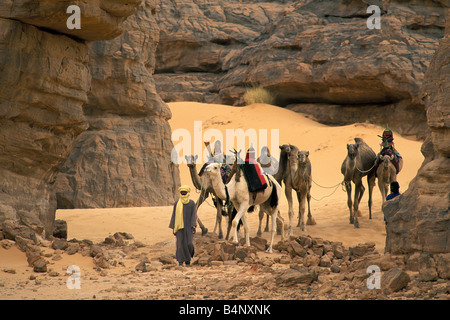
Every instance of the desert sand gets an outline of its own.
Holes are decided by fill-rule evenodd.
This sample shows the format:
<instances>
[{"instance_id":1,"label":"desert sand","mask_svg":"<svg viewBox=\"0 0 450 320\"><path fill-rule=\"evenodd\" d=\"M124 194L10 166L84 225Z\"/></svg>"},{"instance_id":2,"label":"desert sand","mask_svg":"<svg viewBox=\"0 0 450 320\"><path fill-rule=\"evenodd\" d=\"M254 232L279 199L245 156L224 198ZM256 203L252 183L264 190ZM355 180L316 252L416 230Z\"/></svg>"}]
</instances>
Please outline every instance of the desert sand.
<instances>
[{"instance_id":1,"label":"desert sand","mask_svg":"<svg viewBox=\"0 0 450 320\"><path fill-rule=\"evenodd\" d=\"M193 130L195 121L202 121L204 134L209 129L219 129L225 138L225 129L267 129L270 138L270 129L279 129L279 144L289 143L296 145L303 150L309 150L314 182L312 188L311 212L317 223L313 226L307 226L306 234L328 240L342 242L345 246L349 246L367 242L374 242L378 251L384 253L385 230L381 208L382 200L377 185L374 190L373 218L368 220L367 191L361 202L360 229L355 229L349 222L349 215L346 203L346 194L339 184L343 178L340 172L340 166L346 155L346 143L353 143L354 137L362 137L377 153L383 127L365 123L345 126L333 127L320 124L302 114L274 106L259 104L242 107L236 107L188 102L169 103L173 116L170 122L172 130L181 129ZM52 268L60 273L58 290L55 286L37 286L28 278L33 272L27 264L25 254L13 246L7 250L0 247L0 299L89 299L103 296L99 293L111 292L104 288L112 283L99 280L95 273L92 258L77 254L70 256L63 254L63 259L52 263ZM68 239L88 239L94 242L101 242L109 235L119 232L130 232L135 239L149 246L154 246L162 251L174 252L174 238L168 226L173 206L158 207L58 210L55 218L66 220L68 225ZM395 145L404 158L404 166L398 178L403 193L415 175L423 160L420 150L422 142L403 137L394 131ZM68 290L65 286L64 268L71 264L76 264L89 275L92 271L90 284L85 284L83 292ZM208 199L207 203L200 207L198 215L211 233L215 224L215 209L212 205L212 200ZM127 280L122 267L108 270L108 275L117 275L118 281L111 293L123 294L120 284L125 282L125 288L131 288L136 280ZM193 186L187 166L183 163L179 165L181 183L192 186L191 197L195 201L199 195ZM248 215L250 236L255 236L258 228L258 216L257 211ZM284 195L280 202L281 215L287 220L287 201ZM278 158L279 150L270 149L272 155ZM298 211L298 204L294 196L294 211ZM294 236L299 235L301 230L294 228ZM202 164L198 164L196 169L200 170ZM277 234L275 242L281 239ZM14 272L4 272L13 268ZM294 227L298 221L294 218ZM264 232L264 238L270 235ZM181 141L174 141L175 146Z\"/></svg>"}]
</instances>

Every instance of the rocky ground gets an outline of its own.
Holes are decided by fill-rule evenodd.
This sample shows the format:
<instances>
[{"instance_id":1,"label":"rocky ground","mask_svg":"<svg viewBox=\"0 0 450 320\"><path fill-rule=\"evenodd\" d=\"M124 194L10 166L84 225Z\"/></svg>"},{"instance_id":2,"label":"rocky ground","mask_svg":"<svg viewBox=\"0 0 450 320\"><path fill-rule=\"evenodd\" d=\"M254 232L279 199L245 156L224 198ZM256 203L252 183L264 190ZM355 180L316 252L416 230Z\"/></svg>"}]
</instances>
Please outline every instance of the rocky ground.
<instances>
[{"instance_id":1,"label":"rocky ground","mask_svg":"<svg viewBox=\"0 0 450 320\"><path fill-rule=\"evenodd\" d=\"M12 251L18 248L26 254L29 265L25 268L3 268L0 272L1 299L76 299L177 300L181 299L204 300L406 300L446 300L450 300L449 263L449 254L432 256L418 253L408 257L385 255L377 252L374 243L366 243L351 247L345 247L341 243L308 236L291 237L277 243L272 254L266 253L266 240L258 237L252 238L250 247L221 240L215 234L195 235L196 253L191 267L177 265L174 256L175 248L173 242L162 242L152 245L145 245L126 232L117 232L99 243L86 240L56 238L52 241L41 241L39 247L16 235L16 241L6 239L0 240L0 250ZM67 283L71 276L66 273L68 265L78 263L81 267L80 290L68 290ZM367 283L369 277L368 266L379 266L381 273L380 289L369 289Z\"/></svg>"}]
</instances>

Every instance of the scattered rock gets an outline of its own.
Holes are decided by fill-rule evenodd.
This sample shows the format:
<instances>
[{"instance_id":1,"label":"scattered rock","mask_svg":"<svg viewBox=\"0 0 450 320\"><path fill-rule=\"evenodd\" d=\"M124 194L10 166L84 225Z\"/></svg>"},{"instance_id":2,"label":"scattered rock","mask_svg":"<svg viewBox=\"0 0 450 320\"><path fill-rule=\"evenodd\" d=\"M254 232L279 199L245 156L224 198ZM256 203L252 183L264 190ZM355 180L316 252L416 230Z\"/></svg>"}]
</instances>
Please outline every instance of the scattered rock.
<instances>
[{"instance_id":1,"label":"scattered rock","mask_svg":"<svg viewBox=\"0 0 450 320\"><path fill-rule=\"evenodd\" d=\"M81 248L79 243L68 243L68 245L65 250L65 251L68 255L72 255L78 252L79 252L80 248Z\"/></svg>"},{"instance_id":2,"label":"scattered rock","mask_svg":"<svg viewBox=\"0 0 450 320\"><path fill-rule=\"evenodd\" d=\"M53 236L57 238L66 239L67 241L67 233L68 231L67 226L67 222L63 220L59 219L56 219L53 226Z\"/></svg>"},{"instance_id":3,"label":"scattered rock","mask_svg":"<svg viewBox=\"0 0 450 320\"><path fill-rule=\"evenodd\" d=\"M419 257L419 267L418 265L419 278L423 281L433 281L437 280L438 276L437 270L436 268L436 264L431 254L429 253L421 253Z\"/></svg>"},{"instance_id":4,"label":"scattered rock","mask_svg":"<svg viewBox=\"0 0 450 320\"><path fill-rule=\"evenodd\" d=\"M211 256L207 254L204 254L200 256L197 262L199 266L209 266L211 264L212 258Z\"/></svg>"},{"instance_id":5,"label":"scattered rock","mask_svg":"<svg viewBox=\"0 0 450 320\"><path fill-rule=\"evenodd\" d=\"M49 263L42 258L39 258L35 260L32 265L34 272L42 273L47 272L47 264Z\"/></svg>"},{"instance_id":6,"label":"scattered rock","mask_svg":"<svg viewBox=\"0 0 450 320\"><path fill-rule=\"evenodd\" d=\"M396 292L401 290L407 286L410 281L410 277L409 276L405 271L395 268L394 269L390 269L389 271L382 273L381 281L381 285L382 289L386 290L389 292Z\"/></svg>"},{"instance_id":7,"label":"scattered rock","mask_svg":"<svg viewBox=\"0 0 450 320\"><path fill-rule=\"evenodd\" d=\"M159 257L159 261L165 265L170 265L175 264L175 259L173 255L169 254L164 254Z\"/></svg>"},{"instance_id":8,"label":"scattered rock","mask_svg":"<svg viewBox=\"0 0 450 320\"><path fill-rule=\"evenodd\" d=\"M298 284L310 284L317 279L317 275L312 271L301 272L297 270L290 268L283 271L278 275L275 278L277 287L278 286L292 286Z\"/></svg>"},{"instance_id":9,"label":"scattered rock","mask_svg":"<svg viewBox=\"0 0 450 320\"><path fill-rule=\"evenodd\" d=\"M0 241L0 245L5 249L9 249L16 244L16 242L12 240L6 239L4 239Z\"/></svg>"},{"instance_id":10,"label":"scattered rock","mask_svg":"<svg viewBox=\"0 0 450 320\"><path fill-rule=\"evenodd\" d=\"M266 249L267 244L267 240L261 237L253 237L255 238L250 238L250 244L256 248L257 250L261 251L265 251Z\"/></svg>"},{"instance_id":11,"label":"scattered rock","mask_svg":"<svg viewBox=\"0 0 450 320\"><path fill-rule=\"evenodd\" d=\"M95 244L91 246L90 247L90 255L91 257L95 257L99 254L103 252L103 250L101 246L99 245L95 245Z\"/></svg>"},{"instance_id":12,"label":"scattered rock","mask_svg":"<svg viewBox=\"0 0 450 320\"><path fill-rule=\"evenodd\" d=\"M30 239L34 241L34 243L37 243L37 240L36 235L34 231L28 227L24 225L17 224L10 220L5 220L2 225L2 232L5 239L14 240L18 236L22 237L23 238Z\"/></svg>"},{"instance_id":13,"label":"scattered rock","mask_svg":"<svg viewBox=\"0 0 450 320\"><path fill-rule=\"evenodd\" d=\"M57 239L52 242L52 248L55 250L65 250L69 245L67 241L68 240L62 239Z\"/></svg>"},{"instance_id":14,"label":"scattered rock","mask_svg":"<svg viewBox=\"0 0 450 320\"><path fill-rule=\"evenodd\" d=\"M5 273L16 274L16 270L12 268L6 268L3 270Z\"/></svg>"},{"instance_id":15,"label":"scattered rock","mask_svg":"<svg viewBox=\"0 0 450 320\"><path fill-rule=\"evenodd\" d=\"M375 243L372 242L368 242L370 243L359 244L353 247L349 247L350 256L358 258L363 256L374 251L375 249Z\"/></svg>"}]
</instances>

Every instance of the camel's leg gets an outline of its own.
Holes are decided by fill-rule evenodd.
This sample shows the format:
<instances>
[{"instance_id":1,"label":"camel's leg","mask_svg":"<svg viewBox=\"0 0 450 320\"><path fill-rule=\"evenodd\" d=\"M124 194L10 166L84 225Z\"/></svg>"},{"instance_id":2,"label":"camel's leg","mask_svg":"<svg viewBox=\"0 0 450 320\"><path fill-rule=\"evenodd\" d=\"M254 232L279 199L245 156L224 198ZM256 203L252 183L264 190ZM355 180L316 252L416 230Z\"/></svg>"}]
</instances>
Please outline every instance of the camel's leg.
<instances>
[{"instance_id":1,"label":"camel's leg","mask_svg":"<svg viewBox=\"0 0 450 320\"><path fill-rule=\"evenodd\" d=\"M230 233L232 225L233 217L234 219L233 213L234 207L230 206L229 206L227 210L228 210L228 220L227 231L226 240L230 239L229 238Z\"/></svg>"},{"instance_id":2,"label":"camel's leg","mask_svg":"<svg viewBox=\"0 0 450 320\"><path fill-rule=\"evenodd\" d=\"M278 214L277 215L277 234L280 234L281 236L281 240L284 240L284 234L285 230L284 229L284 220L281 216L279 210L277 210Z\"/></svg>"},{"instance_id":3,"label":"camel's leg","mask_svg":"<svg viewBox=\"0 0 450 320\"><path fill-rule=\"evenodd\" d=\"M306 198L305 194L301 192L297 192L297 196L299 205L298 219L299 225L301 231L305 231L305 224L304 220L305 206Z\"/></svg>"},{"instance_id":4,"label":"camel's leg","mask_svg":"<svg viewBox=\"0 0 450 320\"><path fill-rule=\"evenodd\" d=\"M372 199L373 189L375 185L375 175L371 175L373 176L367 177L368 185L369 191L368 189L369 197L368 203L369 211L369 219L372 219L372 214L371 209L373 200ZM386 197L383 198L383 199L384 200Z\"/></svg>"},{"instance_id":5,"label":"camel's leg","mask_svg":"<svg viewBox=\"0 0 450 320\"><path fill-rule=\"evenodd\" d=\"M290 186L286 185L285 186L285 193L288 203L288 207L289 225L287 235L290 236L292 232L292 223L294 212L293 206L292 189Z\"/></svg>"},{"instance_id":6,"label":"camel's leg","mask_svg":"<svg viewBox=\"0 0 450 320\"><path fill-rule=\"evenodd\" d=\"M352 188L351 181L346 181L345 184L346 189L347 193L347 204L349 209L350 215L350 224L354 224L354 219L352 209Z\"/></svg>"},{"instance_id":7,"label":"camel's leg","mask_svg":"<svg viewBox=\"0 0 450 320\"><path fill-rule=\"evenodd\" d=\"M216 205L217 212L216 215L216 222L214 230L214 232L215 234L217 227L219 231L218 236L219 239L223 239L223 235L221 223L222 221L222 206L217 200Z\"/></svg>"},{"instance_id":8,"label":"camel's leg","mask_svg":"<svg viewBox=\"0 0 450 320\"><path fill-rule=\"evenodd\" d=\"M354 228L359 228L358 214L359 200L361 199L361 195L364 191L361 180L354 184L356 185L355 186L354 201L353 205L354 219Z\"/></svg>"},{"instance_id":9,"label":"camel's leg","mask_svg":"<svg viewBox=\"0 0 450 320\"><path fill-rule=\"evenodd\" d=\"M267 250L266 251L266 252L271 253L273 253L273 248L272 248L274 240L274 236L276 231L277 218L278 212L278 208L273 208L275 209L271 209L272 226L271 231L271 239Z\"/></svg>"},{"instance_id":10,"label":"camel's leg","mask_svg":"<svg viewBox=\"0 0 450 320\"><path fill-rule=\"evenodd\" d=\"M238 238L237 227L239 223L239 222L245 213L249 206L241 205L239 209L237 209L237 213L232 222L233 234L233 241L236 243L238 243ZM247 231L248 227L248 225L246 226L243 220L244 226L244 230Z\"/></svg>"},{"instance_id":11,"label":"camel's leg","mask_svg":"<svg viewBox=\"0 0 450 320\"><path fill-rule=\"evenodd\" d=\"M361 202L361 200L365 191L365 188L363 184L362 185L362 181L361 179L360 185L360 189L358 199L358 208L360 207L359 206ZM358 209L357 211L355 211L355 215L357 212L358 217L361 217L362 215L361 211Z\"/></svg>"},{"instance_id":12,"label":"camel's leg","mask_svg":"<svg viewBox=\"0 0 450 320\"><path fill-rule=\"evenodd\" d=\"M269 230L269 216L267 213L266 221L266 225L264 231L264 232L268 232Z\"/></svg>"},{"instance_id":13,"label":"camel's leg","mask_svg":"<svg viewBox=\"0 0 450 320\"><path fill-rule=\"evenodd\" d=\"M243 222L244 230L245 234L246 244L249 248L250 244L249 229L248 225L247 220L247 218L245 213L244 211L244 215L242 215L241 220Z\"/></svg>"},{"instance_id":14,"label":"camel's leg","mask_svg":"<svg viewBox=\"0 0 450 320\"><path fill-rule=\"evenodd\" d=\"M308 190L307 197L308 213L308 218L306 224L309 225L315 225L316 223L315 219L312 216L310 208L310 201L311 199L310 190Z\"/></svg>"},{"instance_id":15,"label":"camel's leg","mask_svg":"<svg viewBox=\"0 0 450 320\"><path fill-rule=\"evenodd\" d=\"M205 200L209 195L210 194L206 192L202 192L196 203L197 213L200 206ZM207 234L208 230L203 224L200 219L198 215L197 216L197 220L202 231L202 236L206 234Z\"/></svg>"},{"instance_id":16,"label":"camel's leg","mask_svg":"<svg viewBox=\"0 0 450 320\"><path fill-rule=\"evenodd\" d=\"M378 178L378 188L379 188L382 199L382 203L386 202L385 201L386 196L385 193L385 185L383 181Z\"/></svg>"},{"instance_id":17,"label":"camel's leg","mask_svg":"<svg viewBox=\"0 0 450 320\"><path fill-rule=\"evenodd\" d=\"M260 205L259 216L259 225L257 233L257 236L261 236L262 234L261 228L262 222L263 219L265 214L264 210L263 210Z\"/></svg>"}]
</instances>

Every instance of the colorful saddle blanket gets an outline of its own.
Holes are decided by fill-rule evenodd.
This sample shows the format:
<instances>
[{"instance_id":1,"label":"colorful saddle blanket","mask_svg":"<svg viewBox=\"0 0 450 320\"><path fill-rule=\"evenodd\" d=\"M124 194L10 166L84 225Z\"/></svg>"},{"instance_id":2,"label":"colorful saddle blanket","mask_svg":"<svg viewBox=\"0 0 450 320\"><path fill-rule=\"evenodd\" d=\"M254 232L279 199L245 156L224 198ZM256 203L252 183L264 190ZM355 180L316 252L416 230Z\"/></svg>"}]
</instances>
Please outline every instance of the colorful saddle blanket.
<instances>
[{"instance_id":1,"label":"colorful saddle blanket","mask_svg":"<svg viewBox=\"0 0 450 320\"><path fill-rule=\"evenodd\" d=\"M398 175L399 171L399 162L402 157L395 149L391 148L383 148L380 152L377 158L378 163L377 168L380 163L379 159L378 161L380 155L394 156L392 161L391 161L396 169L396 172Z\"/></svg>"}]
</instances>

